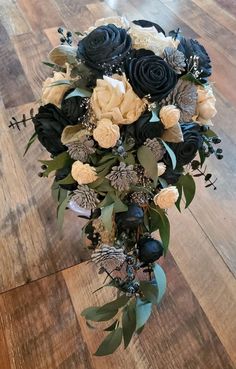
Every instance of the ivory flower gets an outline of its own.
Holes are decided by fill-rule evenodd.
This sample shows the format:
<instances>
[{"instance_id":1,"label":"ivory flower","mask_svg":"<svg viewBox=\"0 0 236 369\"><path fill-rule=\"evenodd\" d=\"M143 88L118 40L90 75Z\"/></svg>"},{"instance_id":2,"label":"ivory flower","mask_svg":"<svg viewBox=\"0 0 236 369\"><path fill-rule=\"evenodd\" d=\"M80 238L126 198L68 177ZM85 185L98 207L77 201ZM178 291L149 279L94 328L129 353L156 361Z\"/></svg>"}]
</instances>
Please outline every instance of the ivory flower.
<instances>
[{"instance_id":1,"label":"ivory flower","mask_svg":"<svg viewBox=\"0 0 236 369\"><path fill-rule=\"evenodd\" d=\"M154 26L150 27L142 27L133 23L132 22L128 31L128 32L131 37L132 41L132 47L135 49L145 49L153 51L157 56L163 56L164 49L168 47L174 48L176 49L178 45L179 41L175 40L171 37L166 37L161 31L160 34Z\"/></svg>"},{"instance_id":2,"label":"ivory flower","mask_svg":"<svg viewBox=\"0 0 236 369\"><path fill-rule=\"evenodd\" d=\"M158 175L159 177L163 175L165 173L166 169L166 164L165 166L164 162L160 162L158 163L157 164L157 169Z\"/></svg>"},{"instance_id":3,"label":"ivory flower","mask_svg":"<svg viewBox=\"0 0 236 369\"><path fill-rule=\"evenodd\" d=\"M72 166L71 174L73 178L77 181L79 185L92 183L93 182L97 179L96 169L88 164L83 164L83 163L79 161L75 161Z\"/></svg>"},{"instance_id":4,"label":"ivory flower","mask_svg":"<svg viewBox=\"0 0 236 369\"><path fill-rule=\"evenodd\" d=\"M94 89L93 93L91 97L91 105L97 119L98 120L105 118L109 119L115 124L130 124L136 121L144 111L146 107L146 103L135 94L131 86L124 75L121 76L116 74L111 77L113 78L99 79L97 81L97 85ZM122 90L120 85L111 81L111 80L122 82L123 88Z\"/></svg>"},{"instance_id":5,"label":"ivory flower","mask_svg":"<svg viewBox=\"0 0 236 369\"><path fill-rule=\"evenodd\" d=\"M119 28L122 28L127 30L129 27L129 21L124 17L116 16L112 16L114 17L108 17L99 19L95 22L95 26L90 27L85 33L86 34L87 34L91 32L96 28L100 26L105 25L112 24Z\"/></svg>"},{"instance_id":6,"label":"ivory flower","mask_svg":"<svg viewBox=\"0 0 236 369\"><path fill-rule=\"evenodd\" d=\"M43 83L41 100L43 105L45 105L49 103L53 104L60 108L63 97L66 91L67 91L72 88L70 84L64 84L53 86L51 85L54 83L58 81L62 81L67 80L70 78L69 66L67 64L67 71L66 73L60 72L54 72L54 76L51 78L47 78Z\"/></svg>"},{"instance_id":7,"label":"ivory flower","mask_svg":"<svg viewBox=\"0 0 236 369\"><path fill-rule=\"evenodd\" d=\"M68 63L71 58L74 58L75 60L76 56L77 49L78 48L67 45L59 45L50 51L49 56L50 60L54 63L61 66L64 66L67 61Z\"/></svg>"},{"instance_id":8,"label":"ivory flower","mask_svg":"<svg viewBox=\"0 0 236 369\"><path fill-rule=\"evenodd\" d=\"M120 137L120 133L119 126L112 123L110 119L104 118L97 122L97 127L94 129L93 134L94 139L98 142L99 146L103 148L110 148L115 146L117 141Z\"/></svg>"},{"instance_id":9,"label":"ivory flower","mask_svg":"<svg viewBox=\"0 0 236 369\"><path fill-rule=\"evenodd\" d=\"M196 114L195 118L197 122L202 125L206 124L208 125L212 125L211 119L216 115L217 111L215 107L215 104L216 100L211 87L209 86L206 87L198 86L197 90L198 98L197 103Z\"/></svg>"},{"instance_id":10,"label":"ivory flower","mask_svg":"<svg viewBox=\"0 0 236 369\"><path fill-rule=\"evenodd\" d=\"M180 116L180 110L174 105L168 105L162 107L159 114L161 120L166 130L167 129L171 128L174 126L179 122Z\"/></svg>"},{"instance_id":11,"label":"ivory flower","mask_svg":"<svg viewBox=\"0 0 236 369\"><path fill-rule=\"evenodd\" d=\"M155 204L156 205L160 207L162 209L166 209L172 207L178 199L179 195L178 188L177 190L176 186L171 186L161 190L157 195L155 195L153 200Z\"/></svg>"}]
</instances>

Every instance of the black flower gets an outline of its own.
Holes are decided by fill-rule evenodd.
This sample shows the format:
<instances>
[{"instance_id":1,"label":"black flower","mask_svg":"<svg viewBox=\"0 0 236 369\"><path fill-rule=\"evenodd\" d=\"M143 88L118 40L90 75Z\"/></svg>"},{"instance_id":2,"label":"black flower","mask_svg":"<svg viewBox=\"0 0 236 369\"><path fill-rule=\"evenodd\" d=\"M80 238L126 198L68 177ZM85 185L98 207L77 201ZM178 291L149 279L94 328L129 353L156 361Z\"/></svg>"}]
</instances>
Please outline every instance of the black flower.
<instances>
[{"instance_id":1,"label":"black flower","mask_svg":"<svg viewBox=\"0 0 236 369\"><path fill-rule=\"evenodd\" d=\"M83 117L86 114L87 110L87 98L83 98L79 96L71 97L67 99L65 98L73 91L71 90L64 95L61 106L61 110L64 115L69 119L72 125L78 123Z\"/></svg>"},{"instance_id":2,"label":"black flower","mask_svg":"<svg viewBox=\"0 0 236 369\"><path fill-rule=\"evenodd\" d=\"M207 79L211 74L212 70L210 57L209 56L203 45L202 45L196 40L190 39L186 39L182 37L178 46L178 50L182 52L185 56L186 60L187 60L189 65L188 68L191 68L192 66L193 61L190 60L191 57L197 56L198 58L198 70L201 71L200 76L199 74L198 80L203 83L207 83Z\"/></svg>"},{"instance_id":3,"label":"black flower","mask_svg":"<svg viewBox=\"0 0 236 369\"><path fill-rule=\"evenodd\" d=\"M109 66L116 65L118 64L125 58L131 47L131 37L128 35L126 29L118 28L114 25L110 24L105 26L101 26L97 28L80 41L78 45L77 56L80 59L88 66L94 69L100 70L105 69Z\"/></svg>"},{"instance_id":4,"label":"black flower","mask_svg":"<svg viewBox=\"0 0 236 369\"><path fill-rule=\"evenodd\" d=\"M128 125L124 128L126 136L134 138L137 145L142 145L146 140L147 139L151 139L161 137L164 131L164 127L161 121L151 122L150 123L151 116L152 118L152 113L147 111L135 122L132 124Z\"/></svg>"},{"instance_id":5,"label":"black flower","mask_svg":"<svg viewBox=\"0 0 236 369\"><path fill-rule=\"evenodd\" d=\"M47 105L39 107L38 113L34 116L33 121L38 138L41 144L53 155L57 155L62 152L67 150L67 147L61 143L61 135L63 130L66 126L72 124L63 114L61 110L52 104L47 104Z\"/></svg>"},{"instance_id":6,"label":"black flower","mask_svg":"<svg viewBox=\"0 0 236 369\"><path fill-rule=\"evenodd\" d=\"M173 69L160 57L155 55L153 52L141 49L131 55L131 57L125 66L125 70L131 84L136 94L141 98L148 96L150 101L159 101L168 95L177 83L177 75Z\"/></svg>"},{"instance_id":7,"label":"black flower","mask_svg":"<svg viewBox=\"0 0 236 369\"><path fill-rule=\"evenodd\" d=\"M176 156L178 166L179 165L185 165L189 163L193 160L196 155L198 150L202 147L203 143L203 141L202 137L200 133L201 127L196 123L188 123L184 124L181 124L181 127L183 135L184 141L180 143L174 144L169 144L174 152Z\"/></svg>"},{"instance_id":8,"label":"black flower","mask_svg":"<svg viewBox=\"0 0 236 369\"><path fill-rule=\"evenodd\" d=\"M146 20L134 20L133 23L140 26L144 28L153 27L157 28L156 29L159 33L163 33L165 36L165 31L157 24L153 22Z\"/></svg>"}]
</instances>

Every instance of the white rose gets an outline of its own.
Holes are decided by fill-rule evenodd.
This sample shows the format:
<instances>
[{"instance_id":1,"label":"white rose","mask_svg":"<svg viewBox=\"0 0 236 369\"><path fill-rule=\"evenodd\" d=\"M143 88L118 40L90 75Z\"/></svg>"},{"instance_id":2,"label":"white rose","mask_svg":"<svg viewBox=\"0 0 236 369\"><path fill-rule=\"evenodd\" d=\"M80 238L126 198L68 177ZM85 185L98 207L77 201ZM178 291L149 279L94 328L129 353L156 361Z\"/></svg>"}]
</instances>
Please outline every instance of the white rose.
<instances>
[{"instance_id":1,"label":"white rose","mask_svg":"<svg viewBox=\"0 0 236 369\"><path fill-rule=\"evenodd\" d=\"M51 103L59 107L61 106L61 103L65 92L72 88L70 84L63 84L53 86L51 85L57 81L63 80L61 81L68 80L70 77L70 73L69 66L67 63L67 71L66 73L60 72L54 72L54 76L52 78L48 78L43 82L42 93L41 101L43 105L45 105L49 103Z\"/></svg>"},{"instance_id":2,"label":"white rose","mask_svg":"<svg viewBox=\"0 0 236 369\"><path fill-rule=\"evenodd\" d=\"M128 81L125 75L114 74L111 79L110 77L103 79L97 79L97 84L93 91L91 98L91 105L97 119L98 120L105 118L109 119L115 124L130 124L136 121L144 111L146 107L146 103L136 95ZM110 80L116 80L113 82L119 82L119 84L114 83ZM120 84L122 83L123 87L122 90Z\"/></svg>"},{"instance_id":3,"label":"white rose","mask_svg":"<svg viewBox=\"0 0 236 369\"><path fill-rule=\"evenodd\" d=\"M159 177L163 175L164 174L166 170L166 166L163 162L159 162L158 164L157 162L157 167L158 175Z\"/></svg>"},{"instance_id":4,"label":"white rose","mask_svg":"<svg viewBox=\"0 0 236 369\"><path fill-rule=\"evenodd\" d=\"M88 184L93 182L98 178L96 172L95 168L91 166L88 164L83 164L83 163L79 161L75 161L72 166L71 174L74 179L81 185L84 184Z\"/></svg>"},{"instance_id":5,"label":"white rose","mask_svg":"<svg viewBox=\"0 0 236 369\"><path fill-rule=\"evenodd\" d=\"M179 195L178 188L177 190L176 186L171 186L161 190L157 195L155 195L153 200L155 204L156 205L160 207L162 209L166 209L172 207L178 199Z\"/></svg>"},{"instance_id":6,"label":"white rose","mask_svg":"<svg viewBox=\"0 0 236 369\"><path fill-rule=\"evenodd\" d=\"M98 19L95 23L95 26L90 27L85 33L85 35L89 34L90 33L95 29L100 26L105 25L112 24L119 28L122 28L127 30L129 27L129 22L125 17L115 16L114 17L110 17Z\"/></svg>"},{"instance_id":7,"label":"white rose","mask_svg":"<svg viewBox=\"0 0 236 369\"><path fill-rule=\"evenodd\" d=\"M111 120L105 118L97 122L97 127L94 129L93 134L94 139L98 142L99 146L103 148L110 148L115 146L117 141L120 137L120 131L119 126L112 123Z\"/></svg>"},{"instance_id":8,"label":"white rose","mask_svg":"<svg viewBox=\"0 0 236 369\"><path fill-rule=\"evenodd\" d=\"M175 40L171 37L166 37L161 31L160 34L154 26L150 27L142 27L133 23L132 22L128 31L128 32L131 37L132 41L132 47L135 49L142 49L142 48L153 51L157 56L162 56L165 48L168 47L177 48L179 41Z\"/></svg>"},{"instance_id":9,"label":"white rose","mask_svg":"<svg viewBox=\"0 0 236 369\"><path fill-rule=\"evenodd\" d=\"M216 100L212 90L211 86L204 87L202 86L198 86L197 90L198 96L196 112L196 116L194 117L197 122L202 125L206 124L208 125L212 125L211 119L216 115L217 111L215 107Z\"/></svg>"},{"instance_id":10,"label":"white rose","mask_svg":"<svg viewBox=\"0 0 236 369\"><path fill-rule=\"evenodd\" d=\"M180 116L180 110L174 105L166 105L168 106L163 106L160 110L159 116L166 130L167 129L171 128L174 126L179 122Z\"/></svg>"}]
</instances>

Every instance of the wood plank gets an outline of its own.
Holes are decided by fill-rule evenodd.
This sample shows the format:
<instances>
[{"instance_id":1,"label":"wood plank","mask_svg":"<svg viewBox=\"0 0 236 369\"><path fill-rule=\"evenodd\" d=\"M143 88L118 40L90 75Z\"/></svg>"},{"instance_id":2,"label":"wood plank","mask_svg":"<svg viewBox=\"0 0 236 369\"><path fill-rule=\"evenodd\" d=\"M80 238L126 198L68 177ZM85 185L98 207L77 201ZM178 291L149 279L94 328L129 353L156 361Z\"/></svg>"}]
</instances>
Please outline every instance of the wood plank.
<instances>
[{"instance_id":1,"label":"wood plank","mask_svg":"<svg viewBox=\"0 0 236 369\"><path fill-rule=\"evenodd\" d=\"M236 24L234 16L230 13L229 13L219 5L218 5L216 0L206 0L208 1L202 0L193 0L193 2L203 9L204 12L206 13L215 20L218 24L222 25L226 28L231 31L235 34L236 32Z\"/></svg>"},{"instance_id":2,"label":"wood plank","mask_svg":"<svg viewBox=\"0 0 236 369\"><path fill-rule=\"evenodd\" d=\"M61 275L57 274L6 293L0 296L0 312L5 339L9 354L9 358L10 364L4 368L2 365L0 369L31 369L35 368L40 369L92 369L90 356L82 336L65 283ZM8 359L1 347L1 356L4 361Z\"/></svg>"},{"instance_id":3,"label":"wood plank","mask_svg":"<svg viewBox=\"0 0 236 369\"><path fill-rule=\"evenodd\" d=\"M129 349L125 351L121 348L113 355L105 358L97 357L92 358L93 368L135 368L140 369L148 368L152 369L157 368L157 362L159 369L189 368L225 368L233 368L231 361L220 341L183 277L180 271L177 267L170 254L165 261L164 267L167 273L168 283L168 292L160 307L159 311L155 311L149 323L142 334L134 339ZM83 264L63 271L63 273L82 332L89 349L94 352L98 344L101 340L103 334L89 330L80 314L82 310L90 305L100 305L108 301L108 298L112 296L111 288L107 289L103 289L93 295L92 292L102 284L104 277L95 274L97 271L93 264Z\"/></svg>"},{"instance_id":4,"label":"wood plank","mask_svg":"<svg viewBox=\"0 0 236 369\"><path fill-rule=\"evenodd\" d=\"M0 21L6 30L9 36L25 33L30 31L30 27L27 21L23 15L17 4L12 0L1 0L0 5Z\"/></svg>"},{"instance_id":5,"label":"wood plank","mask_svg":"<svg viewBox=\"0 0 236 369\"><path fill-rule=\"evenodd\" d=\"M203 232L202 228L196 225L196 221L188 210L183 211L181 215L173 208L169 215L172 228L171 232L172 236L170 250L179 268L183 274L202 308L234 363L236 364L236 353L235 349L236 335L236 321L235 317L236 305L236 285L234 276L229 270L222 258L209 239L207 235ZM206 219L204 214L201 210L201 218ZM216 224L215 229L220 226ZM201 199L202 207L203 203Z\"/></svg>"},{"instance_id":6,"label":"wood plank","mask_svg":"<svg viewBox=\"0 0 236 369\"><path fill-rule=\"evenodd\" d=\"M187 0L160 0L162 4L166 6L178 16L183 18L187 24L191 27L202 37L207 40L211 42L212 46L224 53L231 62L236 66L236 47L234 41L234 34L223 26L219 26L218 22L213 19L194 3Z\"/></svg>"},{"instance_id":7,"label":"wood plank","mask_svg":"<svg viewBox=\"0 0 236 369\"><path fill-rule=\"evenodd\" d=\"M35 98L31 87L28 82L27 78L19 61L14 48L4 26L0 23L0 44L1 66L1 76L0 93L4 104L6 108L7 108L34 101Z\"/></svg>"},{"instance_id":8,"label":"wood plank","mask_svg":"<svg viewBox=\"0 0 236 369\"><path fill-rule=\"evenodd\" d=\"M7 345L5 337L4 330L2 324L2 318L0 315L0 346L1 350L0 361L0 365L1 369L10 369L10 359Z\"/></svg>"},{"instance_id":9,"label":"wood plank","mask_svg":"<svg viewBox=\"0 0 236 369\"><path fill-rule=\"evenodd\" d=\"M39 0L41 1L33 0L16 0L18 5L27 19L33 31L38 31L47 28L59 26L63 23L57 8L52 0Z\"/></svg>"},{"instance_id":10,"label":"wood plank","mask_svg":"<svg viewBox=\"0 0 236 369\"><path fill-rule=\"evenodd\" d=\"M117 3L111 0L105 0L108 5L113 9L117 11L119 15L127 15L130 20L137 19L147 19L155 22L159 24L167 33L171 30L176 29L180 27L182 33L189 37L195 38L199 35L194 30L183 21L184 18L176 16L173 12L168 9L161 1L157 0L152 0L147 3L140 0L132 0L128 2L124 0L121 0Z\"/></svg>"},{"instance_id":11,"label":"wood plank","mask_svg":"<svg viewBox=\"0 0 236 369\"><path fill-rule=\"evenodd\" d=\"M236 4L234 0L216 0L216 4L217 2L220 6L220 7L224 9L231 14L233 14L236 18Z\"/></svg>"}]
</instances>

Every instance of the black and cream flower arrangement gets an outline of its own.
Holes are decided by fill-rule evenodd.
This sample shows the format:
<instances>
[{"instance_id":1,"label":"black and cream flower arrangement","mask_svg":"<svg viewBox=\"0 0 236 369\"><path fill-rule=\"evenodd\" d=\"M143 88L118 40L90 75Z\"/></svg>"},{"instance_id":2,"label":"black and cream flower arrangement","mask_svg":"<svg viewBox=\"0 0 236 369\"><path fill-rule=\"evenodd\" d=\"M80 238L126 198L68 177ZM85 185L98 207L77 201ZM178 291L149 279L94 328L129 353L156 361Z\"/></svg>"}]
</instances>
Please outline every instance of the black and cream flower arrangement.
<instances>
[{"instance_id":1,"label":"black and cream flower arrangement","mask_svg":"<svg viewBox=\"0 0 236 369\"><path fill-rule=\"evenodd\" d=\"M186 209L195 196L195 185L194 176L203 176L207 187L212 186L215 190L215 182L205 168L204 160L212 154L222 160L222 149L216 147L220 140L210 127L215 113L215 98L208 78L211 74L211 61L204 47L196 41L181 36L179 30L170 32L168 37L160 26L152 22L142 20L130 22L126 18L116 17L98 20L85 34L75 33L79 38L78 47L72 46L72 33L57 29L61 36L61 44L49 53L50 62L43 62L54 70L52 76L43 83L41 105L36 114L30 113L35 130L27 146L26 152L37 137L51 155L51 159L42 161L41 177L55 176L51 191L58 204L57 212L58 222L62 224L65 208L74 209L78 215L89 219L82 231L90 241L91 259L98 267L98 273L106 275L106 285L97 287L113 287L117 292L117 297L103 306L86 308L82 313L90 326L98 322L110 322L103 329L108 334L95 354L108 355L115 351L123 340L125 349L129 344L132 336L141 332L150 316L152 309L160 303L166 288L165 272L156 261L167 254L170 236L170 226L168 218L168 209L175 205L180 210L183 197ZM24 117L20 122L13 118L10 125L18 128L28 120Z\"/></svg>"}]
</instances>

